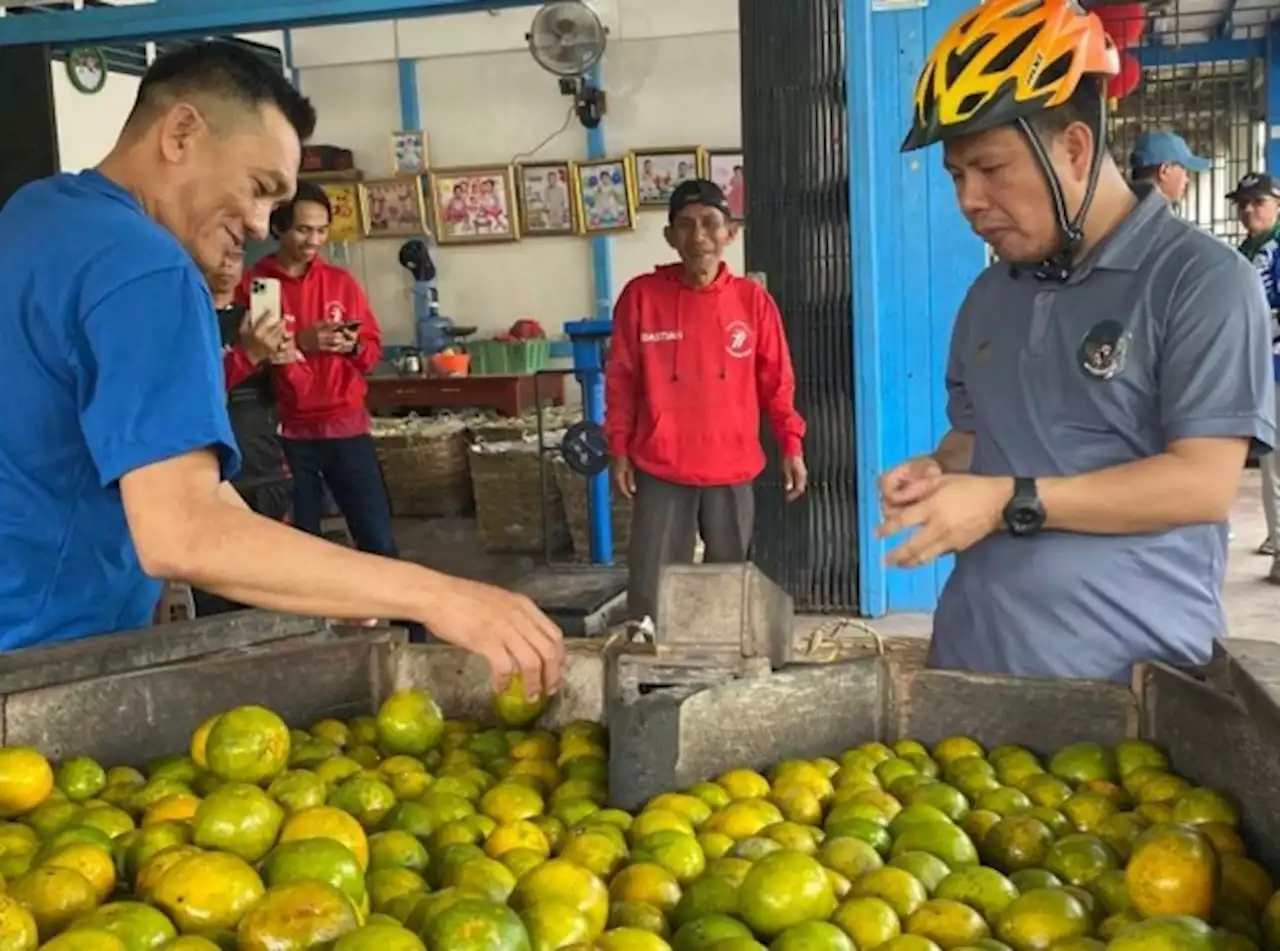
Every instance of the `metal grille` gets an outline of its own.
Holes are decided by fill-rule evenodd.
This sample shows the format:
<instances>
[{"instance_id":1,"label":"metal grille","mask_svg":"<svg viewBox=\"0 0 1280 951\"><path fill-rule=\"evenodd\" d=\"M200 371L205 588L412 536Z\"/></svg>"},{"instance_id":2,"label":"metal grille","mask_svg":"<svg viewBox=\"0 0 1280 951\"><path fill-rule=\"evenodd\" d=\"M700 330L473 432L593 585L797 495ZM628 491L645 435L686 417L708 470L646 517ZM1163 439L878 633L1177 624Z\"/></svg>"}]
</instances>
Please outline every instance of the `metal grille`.
<instances>
[{"instance_id":1,"label":"metal grille","mask_svg":"<svg viewBox=\"0 0 1280 951\"><path fill-rule=\"evenodd\" d=\"M1261 25L1247 25L1254 4L1240 3L1227 6L1208 0L1187 0L1155 7L1136 54L1144 64L1139 87L1119 102L1110 120L1111 144L1116 160L1128 170L1133 147L1141 132L1160 129L1179 133L1195 153L1212 161L1209 171L1191 175L1180 213L1220 238L1234 242L1244 237L1232 204L1225 196L1245 173L1263 169L1265 156L1265 67L1261 58L1216 58L1233 54L1241 45L1232 41L1265 35L1265 10Z\"/></svg>"},{"instance_id":2,"label":"metal grille","mask_svg":"<svg viewBox=\"0 0 1280 951\"><path fill-rule=\"evenodd\" d=\"M843 11L845 0L739 0L742 59L743 155L750 179L745 236L747 270L761 274L781 310L797 376L797 405L807 422L806 457L810 472L809 492L800 502L786 505L776 457L756 485L757 517L754 560L791 594L798 609L815 612L856 611L858 603L854 454L852 292Z\"/></svg>"}]
</instances>

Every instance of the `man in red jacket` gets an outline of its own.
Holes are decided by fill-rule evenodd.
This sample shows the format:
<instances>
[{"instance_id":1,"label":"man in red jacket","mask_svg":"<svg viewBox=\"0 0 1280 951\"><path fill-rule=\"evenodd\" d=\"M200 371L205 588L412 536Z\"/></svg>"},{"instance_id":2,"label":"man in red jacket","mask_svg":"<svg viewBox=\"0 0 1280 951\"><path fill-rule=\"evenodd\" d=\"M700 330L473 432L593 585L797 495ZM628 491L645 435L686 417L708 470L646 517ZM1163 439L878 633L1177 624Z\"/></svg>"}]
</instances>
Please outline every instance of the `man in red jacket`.
<instances>
[{"instance_id":1,"label":"man in red jacket","mask_svg":"<svg viewBox=\"0 0 1280 951\"><path fill-rule=\"evenodd\" d=\"M759 283L731 274L721 258L738 231L723 191L709 180L683 182L671 195L665 238L681 260L631 280L617 300L606 380L606 432L616 488L634 502L629 556L628 612L635 618L655 617L658 579L663 565L692 562L698 535L704 540L704 562L732 563L748 560L754 524L753 481L766 466L759 434L761 412L767 416L780 447L787 500L799 499L808 484L802 446L806 428L794 405L795 379L777 304Z\"/></svg>"},{"instance_id":2,"label":"man in red jacket","mask_svg":"<svg viewBox=\"0 0 1280 951\"><path fill-rule=\"evenodd\" d=\"M292 201L277 208L271 219L272 233L279 239L279 250L256 263L242 285L242 296L253 278L272 278L280 281L284 326L297 345L298 361L271 370L285 452L294 481L293 522L299 529L320 535L325 484L330 490L359 550L394 557L399 553L392 534L390 506L371 434L371 421L365 405L367 390L366 374L378 361L382 351L379 326L360 285L350 273L326 261L320 252L327 240L332 211L327 194L316 184L301 182Z\"/></svg>"}]
</instances>

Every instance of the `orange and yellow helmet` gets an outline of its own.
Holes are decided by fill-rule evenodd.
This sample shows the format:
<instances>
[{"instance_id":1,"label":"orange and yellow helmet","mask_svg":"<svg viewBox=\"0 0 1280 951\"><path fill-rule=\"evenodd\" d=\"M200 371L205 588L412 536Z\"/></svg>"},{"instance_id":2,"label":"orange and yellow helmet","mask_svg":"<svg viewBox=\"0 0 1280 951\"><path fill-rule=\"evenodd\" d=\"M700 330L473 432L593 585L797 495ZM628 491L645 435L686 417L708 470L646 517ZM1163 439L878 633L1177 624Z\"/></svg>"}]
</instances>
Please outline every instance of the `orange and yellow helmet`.
<instances>
[{"instance_id":1,"label":"orange and yellow helmet","mask_svg":"<svg viewBox=\"0 0 1280 951\"><path fill-rule=\"evenodd\" d=\"M1115 76L1120 68L1118 52L1098 16L1083 9L1076 0L989 0L963 14L945 33L929 56L916 86L911 128L902 146L903 152L921 148L959 135L991 129L1068 102L1084 75Z\"/></svg>"}]
</instances>

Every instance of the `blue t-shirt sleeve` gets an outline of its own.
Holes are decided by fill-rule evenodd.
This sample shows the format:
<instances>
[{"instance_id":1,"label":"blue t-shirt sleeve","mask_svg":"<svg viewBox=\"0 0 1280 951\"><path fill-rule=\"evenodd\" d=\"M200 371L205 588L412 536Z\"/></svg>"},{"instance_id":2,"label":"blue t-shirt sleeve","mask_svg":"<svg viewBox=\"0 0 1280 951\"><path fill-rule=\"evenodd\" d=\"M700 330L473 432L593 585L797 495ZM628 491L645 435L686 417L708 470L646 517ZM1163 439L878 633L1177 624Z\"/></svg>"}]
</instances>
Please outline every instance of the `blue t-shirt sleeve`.
<instances>
[{"instance_id":1,"label":"blue t-shirt sleeve","mask_svg":"<svg viewBox=\"0 0 1280 951\"><path fill-rule=\"evenodd\" d=\"M72 353L80 374L79 397L81 428L103 486L111 486L129 471L195 451L209 448L217 452L223 480L233 477L241 461L227 415L216 317L207 289L190 267L174 266L141 275L113 288L87 306Z\"/></svg>"}]
</instances>

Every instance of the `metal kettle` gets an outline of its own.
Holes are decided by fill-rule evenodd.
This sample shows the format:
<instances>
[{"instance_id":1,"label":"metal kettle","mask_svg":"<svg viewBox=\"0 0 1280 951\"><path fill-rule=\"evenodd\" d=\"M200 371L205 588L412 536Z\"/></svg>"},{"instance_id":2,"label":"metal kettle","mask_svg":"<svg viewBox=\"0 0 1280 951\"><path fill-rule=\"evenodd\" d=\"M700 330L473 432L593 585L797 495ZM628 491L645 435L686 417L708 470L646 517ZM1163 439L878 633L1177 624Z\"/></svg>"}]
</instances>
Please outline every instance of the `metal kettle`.
<instances>
[{"instance_id":1,"label":"metal kettle","mask_svg":"<svg viewBox=\"0 0 1280 951\"><path fill-rule=\"evenodd\" d=\"M423 371L423 364L421 354L416 350L407 350L396 362L397 369L401 375L420 375Z\"/></svg>"}]
</instances>

